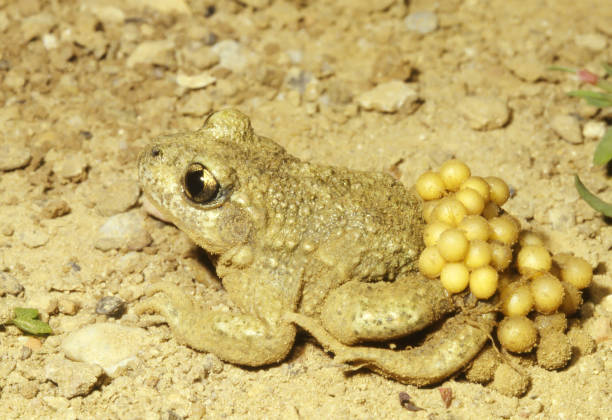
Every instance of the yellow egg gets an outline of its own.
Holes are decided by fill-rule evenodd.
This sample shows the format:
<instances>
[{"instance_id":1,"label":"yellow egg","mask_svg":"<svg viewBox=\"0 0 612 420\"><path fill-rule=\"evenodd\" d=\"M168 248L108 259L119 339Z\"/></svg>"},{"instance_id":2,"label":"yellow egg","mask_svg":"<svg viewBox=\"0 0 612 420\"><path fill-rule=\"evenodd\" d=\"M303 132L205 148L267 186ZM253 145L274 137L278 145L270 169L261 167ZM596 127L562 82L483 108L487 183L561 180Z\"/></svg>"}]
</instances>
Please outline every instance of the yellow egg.
<instances>
[{"instance_id":1,"label":"yellow egg","mask_svg":"<svg viewBox=\"0 0 612 420\"><path fill-rule=\"evenodd\" d=\"M460 293L468 286L469 280L469 272L466 266L462 263L446 263L442 269L439 277L444 288L451 293Z\"/></svg>"},{"instance_id":2,"label":"yellow egg","mask_svg":"<svg viewBox=\"0 0 612 420\"><path fill-rule=\"evenodd\" d=\"M461 202L452 197L446 197L441 199L437 206L433 210L431 218L432 221L439 221L456 227L467 214L467 211Z\"/></svg>"},{"instance_id":3,"label":"yellow egg","mask_svg":"<svg viewBox=\"0 0 612 420\"><path fill-rule=\"evenodd\" d=\"M479 215L483 210L485 206L485 202L481 195L475 190L471 188L463 188L456 192L454 196L458 200L463 204L467 211L468 215Z\"/></svg>"},{"instance_id":4,"label":"yellow egg","mask_svg":"<svg viewBox=\"0 0 612 420\"><path fill-rule=\"evenodd\" d=\"M534 299L535 309L542 314L550 314L557 310L563 302L565 291L560 281L550 273L544 273L540 274L537 274L531 281L530 285L532 294Z\"/></svg>"},{"instance_id":5,"label":"yellow egg","mask_svg":"<svg viewBox=\"0 0 612 420\"><path fill-rule=\"evenodd\" d=\"M519 353L529 352L535 346L538 335L537 330L533 322L525 316L515 316L503 319L500 323L497 329L497 336L500 343L504 348L512 352Z\"/></svg>"},{"instance_id":6,"label":"yellow egg","mask_svg":"<svg viewBox=\"0 0 612 420\"><path fill-rule=\"evenodd\" d=\"M442 257L449 262L458 262L463 260L467 253L469 246L469 242L461 230L455 228L453 229L449 229L443 232L439 237L437 247Z\"/></svg>"},{"instance_id":7,"label":"yellow egg","mask_svg":"<svg viewBox=\"0 0 612 420\"><path fill-rule=\"evenodd\" d=\"M491 262L492 252L490 244L485 241L481 240L473 240L469 242L468 251L465 258L464 262L469 269L472 269L488 265Z\"/></svg>"},{"instance_id":8,"label":"yellow egg","mask_svg":"<svg viewBox=\"0 0 612 420\"><path fill-rule=\"evenodd\" d=\"M589 286L592 280L593 274L591 265L585 260L581 258L566 254L559 254L554 257L555 262L560 268L560 279L573 285L580 290Z\"/></svg>"},{"instance_id":9,"label":"yellow egg","mask_svg":"<svg viewBox=\"0 0 612 420\"><path fill-rule=\"evenodd\" d=\"M498 271L502 271L508 267L512 261L512 249L508 246L500 243L496 241L490 242L492 252L491 265Z\"/></svg>"},{"instance_id":10,"label":"yellow egg","mask_svg":"<svg viewBox=\"0 0 612 420\"><path fill-rule=\"evenodd\" d=\"M522 230L519 234L519 243L522 247L528 245L535 245L544 246L544 242L541 236L536 233L532 231Z\"/></svg>"},{"instance_id":11,"label":"yellow egg","mask_svg":"<svg viewBox=\"0 0 612 420\"><path fill-rule=\"evenodd\" d=\"M488 299L495 294L498 284L498 274L496 270L490 266L486 266L474 269L470 274L469 284L470 290L474 296L475 296L479 299Z\"/></svg>"},{"instance_id":12,"label":"yellow egg","mask_svg":"<svg viewBox=\"0 0 612 420\"><path fill-rule=\"evenodd\" d=\"M439 276L444 266L445 262L441 255L436 247L426 247L421 253L419 258L418 265L420 272L425 276L431 278L435 278Z\"/></svg>"},{"instance_id":13,"label":"yellow egg","mask_svg":"<svg viewBox=\"0 0 612 420\"><path fill-rule=\"evenodd\" d=\"M458 228L464 232L468 240L480 240L484 241L488 240L491 234L491 229L487 221L484 217L476 215L468 215L459 223Z\"/></svg>"},{"instance_id":14,"label":"yellow egg","mask_svg":"<svg viewBox=\"0 0 612 420\"><path fill-rule=\"evenodd\" d=\"M507 215L503 215L501 216L492 218L488 221L492 232L491 239L496 240L504 244L508 245L512 245L516 242L518 238L519 230L516 223Z\"/></svg>"},{"instance_id":15,"label":"yellow egg","mask_svg":"<svg viewBox=\"0 0 612 420\"><path fill-rule=\"evenodd\" d=\"M545 247L536 245L528 245L521 248L517 256L517 268L521 274L526 275L537 272L545 272L550 270L552 263L551 257L548 251Z\"/></svg>"},{"instance_id":16,"label":"yellow egg","mask_svg":"<svg viewBox=\"0 0 612 420\"><path fill-rule=\"evenodd\" d=\"M430 223L433 221L433 211L439 203L440 200L433 200L431 201L427 201L423 202L422 207L422 212L425 222Z\"/></svg>"},{"instance_id":17,"label":"yellow egg","mask_svg":"<svg viewBox=\"0 0 612 420\"><path fill-rule=\"evenodd\" d=\"M504 314L508 316L526 316L533 309L534 301L529 285L524 282L515 282L510 284L502 290L500 295L501 305L501 309Z\"/></svg>"},{"instance_id":18,"label":"yellow egg","mask_svg":"<svg viewBox=\"0 0 612 420\"><path fill-rule=\"evenodd\" d=\"M423 238L426 246L433 246L437 244L440 236L443 232L451 228L451 226L447 224L437 221L429 224L425 226L423 233Z\"/></svg>"},{"instance_id":19,"label":"yellow egg","mask_svg":"<svg viewBox=\"0 0 612 420\"><path fill-rule=\"evenodd\" d=\"M463 182L469 178L471 174L469 167L461 161L456 159L452 159L444 163L439 170L440 175L446 187L450 191L457 191Z\"/></svg>"},{"instance_id":20,"label":"yellow egg","mask_svg":"<svg viewBox=\"0 0 612 420\"><path fill-rule=\"evenodd\" d=\"M496 217L500 214L501 210L499 206L493 202L488 202L485 206L481 214L484 218L488 220L492 218Z\"/></svg>"},{"instance_id":21,"label":"yellow egg","mask_svg":"<svg viewBox=\"0 0 612 420\"><path fill-rule=\"evenodd\" d=\"M476 176L472 176L464 181L459 189L471 188L478 192L487 203L490 198L490 187L488 183L481 177Z\"/></svg>"},{"instance_id":22,"label":"yellow egg","mask_svg":"<svg viewBox=\"0 0 612 420\"><path fill-rule=\"evenodd\" d=\"M568 316L574 314L580 307L582 303L582 295L581 291L577 289L574 285L564 281L561 282L564 289L564 295L562 303L559 310Z\"/></svg>"},{"instance_id":23,"label":"yellow egg","mask_svg":"<svg viewBox=\"0 0 612 420\"><path fill-rule=\"evenodd\" d=\"M499 206L502 206L508 199L510 195L510 191L508 186L505 181L497 177L491 176L484 178L490 187L490 200Z\"/></svg>"},{"instance_id":24,"label":"yellow egg","mask_svg":"<svg viewBox=\"0 0 612 420\"><path fill-rule=\"evenodd\" d=\"M429 171L420 175L415 183L415 187L418 193L423 200L433 200L442 197L446 190L444 183L442 179L438 173Z\"/></svg>"}]
</instances>

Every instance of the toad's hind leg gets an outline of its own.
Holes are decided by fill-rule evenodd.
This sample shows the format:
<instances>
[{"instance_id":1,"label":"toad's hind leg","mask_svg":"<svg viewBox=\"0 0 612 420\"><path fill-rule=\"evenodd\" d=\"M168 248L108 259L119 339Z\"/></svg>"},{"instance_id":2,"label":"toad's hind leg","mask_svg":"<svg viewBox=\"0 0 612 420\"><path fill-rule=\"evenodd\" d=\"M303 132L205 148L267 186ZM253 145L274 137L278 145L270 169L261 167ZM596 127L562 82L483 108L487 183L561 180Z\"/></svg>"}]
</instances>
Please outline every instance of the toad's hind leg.
<instances>
[{"instance_id":1,"label":"toad's hind leg","mask_svg":"<svg viewBox=\"0 0 612 420\"><path fill-rule=\"evenodd\" d=\"M147 291L149 298L135 306L135 313L154 312L159 313L165 318L177 340L193 348L214 353L223 360L241 365L258 366L277 362L283 359L292 347L296 328L288 322L269 323L252 315L206 310L195 303L192 298L175 285L170 283L160 282L151 286Z\"/></svg>"},{"instance_id":2,"label":"toad's hind leg","mask_svg":"<svg viewBox=\"0 0 612 420\"><path fill-rule=\"evenodd\" d=\"M366 283L357 281L346 283L330 293L321 309L321 321L325 329L344 344L355 344L361 342L375 342L386 341L406 336L422 329L441 319L445 315L455 310L455 306L440 282L433 281L415 273L389 282Z\"/></svg>"},{"instance_id":3,"label":"toad's hind leg","mask_svg":"<svg viewBox=\"0 0 612 420\"><path fill-rule=\"evenodd\" d=\"M463 368L472 360L485 344L494 325L495 313L475 314L471 315L463 314L447 319L439 330L431 334L426 342L419 347L401 351L361 346L348 346L341 343L312 318L297 313L286 313L285 318L308 331L326 349L334 353L338 361L355 365L359 367L365 367L404 383L423 386L439 382L449 377Z\"/></svg>"}]
</instances>

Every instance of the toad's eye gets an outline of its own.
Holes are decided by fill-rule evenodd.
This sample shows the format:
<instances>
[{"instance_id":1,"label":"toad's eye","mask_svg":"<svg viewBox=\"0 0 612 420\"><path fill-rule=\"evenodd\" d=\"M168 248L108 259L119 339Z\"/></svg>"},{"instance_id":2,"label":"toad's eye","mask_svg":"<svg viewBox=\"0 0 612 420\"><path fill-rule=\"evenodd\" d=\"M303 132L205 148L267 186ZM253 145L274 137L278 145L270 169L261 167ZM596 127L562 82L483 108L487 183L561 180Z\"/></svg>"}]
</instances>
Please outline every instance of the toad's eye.
<instances>
[{"instance_id":1,"label":"toad's eye","mask_svg":"<svg viewBox=\"0 0 612 420\"><path fill-rule=\"evenodd\" d=\"M205 204L216 198L219 190L219 183L208 169L199 163L191 163L187 169L184 178L184 191L188 198L194 202L200 204Z\"/></svg>"}]
</instances>

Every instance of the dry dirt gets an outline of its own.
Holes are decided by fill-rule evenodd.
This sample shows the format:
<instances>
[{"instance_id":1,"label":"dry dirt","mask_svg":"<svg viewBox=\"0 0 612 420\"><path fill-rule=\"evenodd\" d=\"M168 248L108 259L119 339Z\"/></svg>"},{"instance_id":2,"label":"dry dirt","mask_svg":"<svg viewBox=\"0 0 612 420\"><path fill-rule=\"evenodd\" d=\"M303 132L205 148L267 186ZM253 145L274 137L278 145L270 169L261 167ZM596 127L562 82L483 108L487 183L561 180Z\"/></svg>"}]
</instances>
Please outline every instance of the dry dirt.
<instances>
[{"instance_id":1,"label":"dry dirt","mask_svg":"<svg viewBox=\"0 0 612 420\"><path fill-rule=\"evenodd\" d=\"M0 404L3 418L120 418L124 419L233 418L377 418L466 419L471 418L610 419L612 370L610 338L612 226L579 199L572 182L574 173L603 198L612 201L612 184L604 168L593 166L591 158L606 115L565 93L582 85L570 74L546 70L552 64L586 68L601 75L601 62L612 61L612 2L601 0L486 1L473 0L413 1L387 0L286 1L142 0L106 1L0 0L0 164L11 170L0 171L0 272L3 276L2 304L37 307L57 333L44 340L25 337L13 325L0 329ZM200 295L204 304L222 308L228 302L193 244L175 228L148 217L135 240L116 249L101 250L99 228L113 215L131 210L139 221L144 217L136 181L136 160L141 147L158 134L196 129L210 110L233 106L250 115L255 129L304 159L363 170L390 170L409 186L420 172L436 167L452 156L465 160L476 174L501 176L516 192L505 207L525 225L545 235L553 252L570 251L592 263L596 274L579 317L598 345L594 354L574 358L569 367L556 373L528 366L533 384L524 398L511 398L458 377L441 385L452 390L453 400L447 409L437 388L416 389L365 371L349 375L303 333L287 361L267 368L242 369L175 343L165 323L153 324L137 358L124 369L69 399L52 378L48 366L64 356L60 346L67 333L101 321L142 327L130 308L142 297L145 284L165 277ZM402 89L394 89L370 111L362 94L394 80L410 92L402 106ZM95 313L96 303L104 296L119 296L128 309L118 320ZM426 14L420 32L407 28L406 15L427 10ZM399 403L399 392L406 392L422 411L410 412Z\"/></svg>"}]
</instances>

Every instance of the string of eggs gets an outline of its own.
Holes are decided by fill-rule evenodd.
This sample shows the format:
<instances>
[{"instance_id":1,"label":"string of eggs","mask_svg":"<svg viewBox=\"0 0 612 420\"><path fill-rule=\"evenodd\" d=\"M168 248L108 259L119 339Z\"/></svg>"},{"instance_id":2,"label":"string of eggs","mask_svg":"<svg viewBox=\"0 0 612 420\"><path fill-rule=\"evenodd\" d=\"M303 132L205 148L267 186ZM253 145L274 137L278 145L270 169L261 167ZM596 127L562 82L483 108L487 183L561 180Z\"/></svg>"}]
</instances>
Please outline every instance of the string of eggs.
<instances>
[{"instance_id":1,"label":"string of eggs","mask_svg":"<svg viewBox=\"0 0 612 420\"><path fill-rule=\"evenodd\" d=\"M510 351L518 353L529 352L535 347L538 334L535 324L528 316L534 309L538 313L548 315L561 312L567 315L575 313L582 303L581 291L590 284L592 277L592 268L586 261L568 254L558 254L552 257L541 238L533 232L522 231L518 220L500 209L510 196L509 186L501 178L472 176L470 167L455 158L446 162L436 171L424 172L417 180L415 186L417 192L423 200L423 214L426 224L423 235L425 247L419 257L419 268L422 274L433 279L438 278L449 293L457 294L469 287L470 292L479 299L490 299L499 289L502 314L506 316L499 325L497 333L501 345Z\"/></svg>"}]
</instances>

